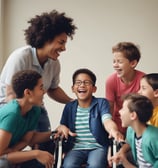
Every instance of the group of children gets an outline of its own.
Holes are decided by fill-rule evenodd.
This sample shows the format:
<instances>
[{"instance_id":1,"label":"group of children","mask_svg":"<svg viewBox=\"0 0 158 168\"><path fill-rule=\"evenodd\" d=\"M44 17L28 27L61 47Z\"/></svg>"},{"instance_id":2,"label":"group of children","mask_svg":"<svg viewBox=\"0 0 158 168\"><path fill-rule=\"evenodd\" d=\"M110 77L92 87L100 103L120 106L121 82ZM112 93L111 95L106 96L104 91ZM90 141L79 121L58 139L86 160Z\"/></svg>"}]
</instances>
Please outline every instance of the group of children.
<instances>
[{"instance_id":1,"label":"group of children","mask_svg":"<svg viewBox=\"0 0 158 168\"><path fill-rule=\"evenodd\" d=\"M112 48L114 56L113 62L113 66L116 72L107 79L106 84L106 97L109 101L114 121L117 123L119 129L125 137L126 143L117 154L109 158L108 157L109 165L112 165L112 162L120 163L126 168L135 168L137 167L142 168L146 168L157 167L158 155L157 156L158 143L154 141L158 138L158 128L156 128L158 123L158 87L158 73L154 73L146 74L135 69L136 66L140 59L140 53L138 47L130 43L119 43ZM131 148L133 158L128 158L128 153Z\"/></svg>"},{"instance_id":2,"label":"group of children","mask_svg":"<svg viewBox=\"0 0 158 168\"><path fill-rule=\"evenodd\" d=\"M158 165L158 142L156 141L158 137L158 128L154 127L158 125L158 121L157 117L158 113L158 73L145 74L142 72L134 70L140 58L140 54L138 49L133 43L118 43L113 49L114 58L113 65L116 72L107 79L106 86L106 98L97 98L93 95L97 89L95 85L96 81L96 77L94 73L88 69L79 69L74 72L72 79L72 90L78 99L66 104L61 118L60 125L57 129L58 133L66 138L68 151L64 159L63 168L78 168L86 161L87 167L104 168L109 164L111 166L112 162L121 163L125 167L129 168L140 167L152 167L156 168ZM40 108L45 90L44 92L42 77L38 72L31 70L25 70L15 73L12 79L12 86L17 98L12 100L0 109L0 152L1 160L6 159L12 164L23 163L33 160L41 163L47 168L51 168L54 161L53 155L48 152L36 149L24 152L22 151L27 145L31 146L38 143L48 141L52 131L43 132L43 133L35 131L40 113ZM107 164L106 156L109 143L109 135L119 141L125 138L126 142L117 154L110 157ZM126 153L131 148L135 164L132 164L127 158Z\"/></svg>"},{"instance_id":3,"label":"group of children","mask_svg":"<svg viewBox=\"0 0 158 168\"><path fill-rule=\"evenodd\" d=\"M113 65L116 72L107 79L106 86L106 98L110 101L111 111L114 117L114 121L116 122L119 127L119 129L125 136L126 144L113 156L109 158L109 165L112 165L112 162L120 163L126 168L137 168L135 167L144 168L158 167L158 154L157 156L158 143L155 141L158 137L158 128L156 128L158 123L158 88L158 73L154 73L146 74L135 69L136 66L140 58L140 54L137 47L129 43L120 43L113 47L113 51L114 57ZM128 159L128 153L131 148L133 158ZM111 82L115 80L115 82Z\"/></svg>"},{"instance_id":4,"label":"group of children","mask_svg":"<svg viewBox=\"0 0 158 168\"><path fill-rule=\"evenodd\" d=\"M61 103L66 103L61 118L60 125L56 128L57 132L56 137L59 136L66 138L66 144L67 152L64 159L62 168L80 168L84 162L87 168L105 168L109 164L110 167L113 162L120 163L125 167L130 168L136 167L145 168L158 167L158 141L157 143L158 135L158 73L146 74L135 69L141 57L139 49L136 45L130 42L120 42L112 48L113 57L113 67L116 72L106 79L105 90L105 98L96 98L93 94L97 91L96 82L96 76L91 70L84 68L79 69L75 71L72 77L72 89L77 99L73 100L59 87L60 65L58 57L62 51L66 50L65 46L68 37L72 38L75 32L76 27L73 23L73 19L65 16L65 13L58 13L56 10L49 13L44 13L40 16L37 16L29 21L30 25L25 31L26 40L29 46L18 49L11 54L6 63L2 71L0 79L0 162L0 167L9 168L17 165L21 168L51 168L54 163L54 158L52 152L53 149L48 147L50 152L45 150L45 148L41 148L37 145L46 142L51 142L50 138L52 134L46 110L43 105L43 96L46 92L53 99ZM126 144L113 156L107 158L110 137L112 137L117 141L126 141ZM133 155L134 163L128 160L126 153L131 149ZM22 150L27 146L31 146L32 150L26 151ZM38 133L37 126L40 122L40 128Z\"/></svg>"}]
</instances>

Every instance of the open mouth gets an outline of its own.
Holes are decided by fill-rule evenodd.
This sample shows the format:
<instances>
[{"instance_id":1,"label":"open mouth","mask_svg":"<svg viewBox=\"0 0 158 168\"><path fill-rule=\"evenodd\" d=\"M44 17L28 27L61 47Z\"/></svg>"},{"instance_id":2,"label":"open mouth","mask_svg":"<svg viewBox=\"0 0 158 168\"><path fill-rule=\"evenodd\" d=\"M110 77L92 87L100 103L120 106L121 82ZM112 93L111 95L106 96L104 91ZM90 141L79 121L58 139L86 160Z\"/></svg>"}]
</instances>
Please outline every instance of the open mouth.
<instances>
[{"instance_id":1,"label":"open mouth","mask_svg":"<svg viewBox=\"0 0 158 168\"><path fill-rule=\"evenodd\" d=\"M59 50L57 53L56 51L56 55L59 56L60 54Z\"/></svg>"},{"instance_id":2,"label":"open mouth","mask_svg":"<svg viewBox=\"0 0 158 168\"><path fill-rule=\"evenodd\" d=\"M86 93L86 90L78 90L78 93Z\"/></svg>"},{"instance_id":3,"label":"open mouth","mask_svg":"<svg viewBox=\"0 0 158 168\"><path fill-rule=\"evenodd\" d=\"M122 69L115 69L116 73L121 74L122 73Z\"/></svg>"},{"instance_id":4,"label":"open mouth","mask_svg":"<svg viewBox=\"0 0 158 168\"><path fill-rule=\"evenodd\" d=\"M78 91L78 93L86 93L86 91Z\"/></svg>"}]
</instances>

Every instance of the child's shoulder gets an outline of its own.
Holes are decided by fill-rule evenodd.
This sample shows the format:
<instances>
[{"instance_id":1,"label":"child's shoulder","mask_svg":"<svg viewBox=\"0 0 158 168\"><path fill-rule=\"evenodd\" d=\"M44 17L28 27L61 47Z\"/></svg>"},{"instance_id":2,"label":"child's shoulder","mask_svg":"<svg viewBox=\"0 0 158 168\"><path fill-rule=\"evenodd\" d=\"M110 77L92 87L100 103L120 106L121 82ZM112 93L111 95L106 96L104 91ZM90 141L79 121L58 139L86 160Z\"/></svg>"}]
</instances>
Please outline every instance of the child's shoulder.
<instances>
[{"instance_id":1,"label":"child's shoulder","mask_svg":"<svg viewBox=\"0 0 158 168\"><path fill-rule=\"evenodd\" d=\"M106 98L100 97L93 97L93 98L92 102L96 102L101 106L104 104L109 104L108 100Z\"/></svg>"},{"instance_id":2,"label":"child's shoulder","mask_svg":"<svg viewBox=\"0 0 158 168\"><path fill-rule=\"evenodd\" d=\"M106 98L102 97L98 97L94 96L92 97L99 100L104 100Z\"/></svg>"},{"instance_id":3,"label":"child's shoulder","mask_svg":"<svg viewBox=\"0 0 158 168\"><path fill-rule=\"evenodd\" d=\"M148 125L147 128L148 132L153 131L158 132L158 127L156 127L152 125Z\"/></svg>"},{"instance_id":4,"label":"child's shoulder","mask_svg":"<svg viewBox=\"0 0 158 168\"><path fill-rule=\"evenodd\" d=\"M145 75L145 72L138 70L136 70L136 76L140 76L141 77Z\"/></svg>"},{"instance_id":5,"label":"child's shoulder","mask_svg":"<svg viewBox=\"0 0 158 168\"><path fill-rule=\"evenodd\" d=\"M94 97L93 95L93 99L99 101L108 101L106 98L102 97Z\"/></svg>"},{"instance_id":6,"label":"child's shoulder","mask_svg":"<svg viewBox=\"0 0 158 168\"><path fill-rule=\"evenodd\" d=\"M147 137L151 137L151 139L156 138L158 139L158 127L156 127L152 125L148 125L146 131L145 130L144 135Z\"/></svg>"},{"instance_id":7,"label":"child's shoulder","mask_svg":"<svg viewBox=\"0 0 158 168\"><path fill-rule=\"evenodd\" d=\"M117 73L115 72L113 73L107 77L107 80L111 80L117 78L118 78Z\"/></svg>"}]
</instances>

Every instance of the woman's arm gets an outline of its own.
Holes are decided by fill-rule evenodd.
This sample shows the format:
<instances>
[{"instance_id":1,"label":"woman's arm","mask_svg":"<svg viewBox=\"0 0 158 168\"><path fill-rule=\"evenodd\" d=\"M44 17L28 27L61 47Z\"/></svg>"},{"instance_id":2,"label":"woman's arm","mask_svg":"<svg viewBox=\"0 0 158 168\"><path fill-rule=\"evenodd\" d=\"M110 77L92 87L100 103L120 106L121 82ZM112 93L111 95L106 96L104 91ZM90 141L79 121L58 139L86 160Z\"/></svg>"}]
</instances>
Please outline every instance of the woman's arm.
<instances>
[{"instance_id":1,"label":"woman's arm","mask_svg":"<svg viewBox=\"0 0 158 168\"><path fill-rule=\"evenodd\" d=\"M49 89L47 92L48 96L55 100L56 101L60 103L66 104L67 103L73 100L73 99L68 96L61 87L58 87L54 89Z\"/></svg>"}]
</instances>

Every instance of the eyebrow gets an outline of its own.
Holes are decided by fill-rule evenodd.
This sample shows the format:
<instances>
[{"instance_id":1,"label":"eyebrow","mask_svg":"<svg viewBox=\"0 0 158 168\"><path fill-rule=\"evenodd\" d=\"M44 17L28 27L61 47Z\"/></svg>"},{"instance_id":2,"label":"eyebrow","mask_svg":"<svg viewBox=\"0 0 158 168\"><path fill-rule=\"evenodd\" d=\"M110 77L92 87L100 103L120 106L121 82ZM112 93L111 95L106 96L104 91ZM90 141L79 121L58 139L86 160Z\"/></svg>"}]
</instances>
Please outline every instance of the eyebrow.
<instances>
[{"instance_id":1,"label":"eyebrow","mask_svg":"<svg viewBox=\"0 0 158 168\"><path fill-rule=\"evenodd\" d=\"M65 43L68 41L66 40L60 39L57 41Z\"/></svg>"}]
</instances>

